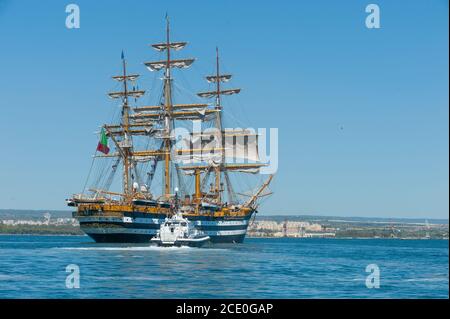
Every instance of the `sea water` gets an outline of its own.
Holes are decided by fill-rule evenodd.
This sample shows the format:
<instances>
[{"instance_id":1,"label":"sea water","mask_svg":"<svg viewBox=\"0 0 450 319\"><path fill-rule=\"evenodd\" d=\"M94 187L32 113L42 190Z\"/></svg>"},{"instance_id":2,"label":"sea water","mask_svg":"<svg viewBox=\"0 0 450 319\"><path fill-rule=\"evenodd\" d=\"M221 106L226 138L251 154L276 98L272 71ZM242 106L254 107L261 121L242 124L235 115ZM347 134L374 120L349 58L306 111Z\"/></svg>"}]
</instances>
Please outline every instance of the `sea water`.
<instances>
[{"instance_id":1,"label":"sea water","mask_svg":"<svg viewBox=\"0 0 450 319\"><path fill-rule=\"evenodd\" d=\"M449 251L448 240L347 239L247 238L243 244L214 245L203 248L161 248L148 245L116 244L97 244L85 236L0 236L0 298L449 298ZM380 285L374 285L377 279Z\"/></svg>"}]
</instances>

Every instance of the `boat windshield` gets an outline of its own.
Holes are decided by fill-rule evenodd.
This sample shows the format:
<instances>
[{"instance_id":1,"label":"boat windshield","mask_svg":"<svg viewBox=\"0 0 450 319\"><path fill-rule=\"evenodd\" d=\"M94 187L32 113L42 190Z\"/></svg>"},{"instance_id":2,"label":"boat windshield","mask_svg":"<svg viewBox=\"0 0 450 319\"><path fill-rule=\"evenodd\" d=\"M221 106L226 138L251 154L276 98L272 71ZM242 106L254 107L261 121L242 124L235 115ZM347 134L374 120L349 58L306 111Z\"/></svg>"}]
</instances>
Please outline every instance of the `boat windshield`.
<instances>
[{"instance_id":1,"label":"boat windshield","mask_svg":"<svg viewBox=\"0 0 450 319\"><path fill-rule=\"evenodd\" d=\"M175 226L180 224L180 222L178 221L169 221L171 222L166 222L165 224L166 226L170 226L174 225ZM182 223L183 226L185 226L185 223Z\"/></svg>"}]
</instances>

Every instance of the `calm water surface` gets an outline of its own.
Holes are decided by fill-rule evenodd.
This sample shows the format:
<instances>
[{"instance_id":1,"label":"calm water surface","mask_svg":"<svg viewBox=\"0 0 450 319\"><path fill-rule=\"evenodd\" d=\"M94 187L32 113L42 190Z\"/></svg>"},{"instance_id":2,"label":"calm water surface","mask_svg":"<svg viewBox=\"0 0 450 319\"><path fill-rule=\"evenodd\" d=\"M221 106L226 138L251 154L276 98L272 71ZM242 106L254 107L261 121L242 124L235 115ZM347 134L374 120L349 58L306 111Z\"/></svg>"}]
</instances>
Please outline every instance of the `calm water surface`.
<instances>
[{"instance_id":1,"label":"calm water surface","mask_svg":"<svg viewBox=\"0 0 450 319\"><path fill-rule=\"evenodd\" d=\"M206 248L161 248L143 245L96 244L85 236L0 236L0 298L449 298L449 252L448 241L441 240L325 239L257 239L247 238L244 244L234 245L219 245ZM380 270L380 289L367 289L365 283L367 274L365 270L368 264L377 264ZM80 267L80 289L66 289L66 267L71 263Z\"/></svg>"}]
</instances>

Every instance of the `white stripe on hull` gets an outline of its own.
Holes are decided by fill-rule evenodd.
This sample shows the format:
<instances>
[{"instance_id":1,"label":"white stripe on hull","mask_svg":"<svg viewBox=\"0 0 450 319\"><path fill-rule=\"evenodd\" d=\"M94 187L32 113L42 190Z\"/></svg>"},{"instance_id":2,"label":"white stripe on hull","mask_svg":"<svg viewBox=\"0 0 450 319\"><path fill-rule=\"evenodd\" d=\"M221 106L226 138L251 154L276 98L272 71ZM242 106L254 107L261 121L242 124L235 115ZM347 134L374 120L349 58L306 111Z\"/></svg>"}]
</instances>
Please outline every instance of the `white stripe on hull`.
<instances>
[{"instance_id":1,"label":"white stripe on hull","mask_svg":"<svg viewBox=\"0 0 450 319\"><path fill-rule=\"evenodd\" d=\"M97 228L85 227L87 228L82 227L82 229L87 235L94 234L140 234L155 235L157 230L155 229L144 229L122 228ZM232 230L210 231L203 231L206 235L213 236L225 236L238 235L242 235L246 234L246 228L241 230Z\"/></svg>"},{"instance_id":2,"label":"white stripe on hull","mask_svg":"<svg viewBox=\"0 0 450 319\"><path fill-rule=\"evenodd\" d=\"M164 219L152 218L139 218L123 217L123 222L129 223L148 224L162 224L164 221Z\"/></svg>"},{"instance_id":3,"label":"white stripe on hull","mask_svg":"<svg viewBox=\"0 0 450 319\"><path fill-rule=\"evenodd\" d=\"M232 221L234 220L229 221L225 220L225 221L220 220L216 221L211 221L193 220L195 221L190 221L196 226L241 226L248 225L248 220L238 220Z\"/></svg>"}]
</instances>

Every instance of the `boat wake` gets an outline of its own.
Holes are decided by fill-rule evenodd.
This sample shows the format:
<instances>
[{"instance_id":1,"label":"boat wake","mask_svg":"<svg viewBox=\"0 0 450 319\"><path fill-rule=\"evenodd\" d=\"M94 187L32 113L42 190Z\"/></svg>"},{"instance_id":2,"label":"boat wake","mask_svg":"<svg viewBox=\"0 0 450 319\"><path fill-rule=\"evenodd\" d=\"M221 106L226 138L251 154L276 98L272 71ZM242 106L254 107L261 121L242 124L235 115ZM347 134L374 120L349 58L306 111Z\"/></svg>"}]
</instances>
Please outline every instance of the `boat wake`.
<instances>
[{"instance_id":1,"label":"boat wake","mask_svg":"<svg viewBox=\"0 0 450 319\"><path fill-rule=\"evenodd\" d=\"M213 248L200 248L184 246L177 247L175 246L168 247L152 246L132 246L128 247L58 247L54 249L67 250L79 250L84 251L84 250L88 251L92 250L93 251L210 251L225 250L227 249Z\"/></svg>"}]
</instances>

